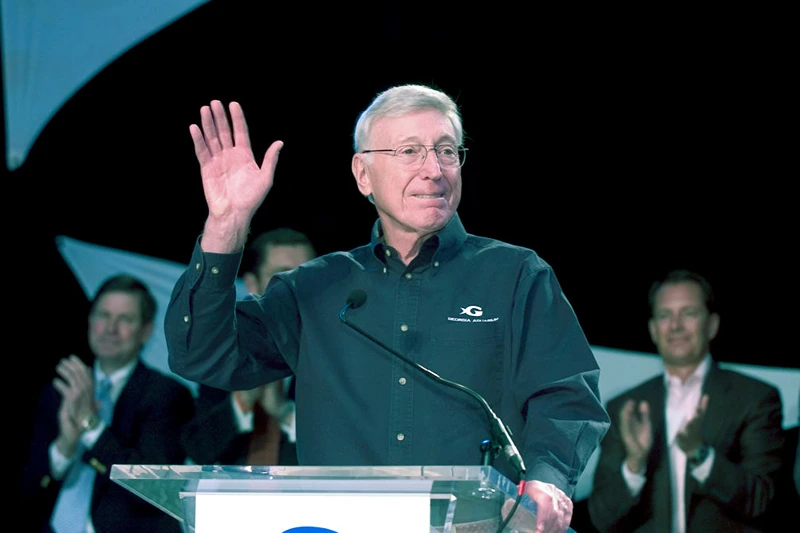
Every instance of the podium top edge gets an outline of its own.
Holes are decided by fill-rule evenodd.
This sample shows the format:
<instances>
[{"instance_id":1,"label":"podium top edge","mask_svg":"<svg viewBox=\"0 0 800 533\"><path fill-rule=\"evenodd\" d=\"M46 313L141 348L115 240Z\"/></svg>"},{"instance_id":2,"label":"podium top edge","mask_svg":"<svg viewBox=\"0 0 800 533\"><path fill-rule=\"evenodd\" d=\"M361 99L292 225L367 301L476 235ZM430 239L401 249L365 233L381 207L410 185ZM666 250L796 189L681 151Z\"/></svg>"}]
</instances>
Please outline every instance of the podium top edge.
<instances>
[{"instance_id":1,"label":"podium top edge","mask_svg":"<svg viewBox=\"0 0 800 533\"><path fill-rule=\"evenodd\" d=\"M110 476L112 480L135 479L172 479L176 480L225 479L324 478L353 479L399 478L444 480L509 481L493 467L469 465L459 466L299 466L219 465L148 465L116 464L111 467Z\"/></svg>"}]
</instances>

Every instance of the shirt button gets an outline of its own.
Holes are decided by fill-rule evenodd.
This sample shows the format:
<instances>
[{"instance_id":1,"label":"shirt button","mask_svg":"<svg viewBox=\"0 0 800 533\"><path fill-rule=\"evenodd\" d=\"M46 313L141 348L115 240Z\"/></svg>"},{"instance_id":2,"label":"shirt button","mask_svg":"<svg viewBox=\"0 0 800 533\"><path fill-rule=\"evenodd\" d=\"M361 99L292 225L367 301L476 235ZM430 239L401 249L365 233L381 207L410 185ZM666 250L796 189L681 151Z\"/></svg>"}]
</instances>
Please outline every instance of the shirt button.
<instances>
[{"instance_id":1,"label":"shirt button","mask_svg":"<svg viewBox=\"0 0 800 533\"><path fill-rule=\"evenodd\" d=\"M438 261L434 261L433 265L434 267L438 267L439 266L439 262Z\"/></svg>"},{"instance_id":2,"label":"shirt button","mask_svg":"<svg viewBox=\"0 0 800 533\"><path fill-rule=\"evenodd\" d=\"M396 435L396 439L399 441L403 441L405 437L403 433L399 433Z\"/></svg>"},{"instance_id":3,"label":"shirt button","mask_svg":"<svg viewBox=\"0 0 800 533\"><path fill-rule=\"evenodd\" d=\"M187 323L189 322L190 318L188 315L185 315L183 318L184 322Z\"/></svg>"},{"instance_id":4,"label":"shirt button","mask_svg":"<svg viewBox=\"0 0 800 533\"><path fill-rule=\"evenodd\" d=\"M219 274L219 268L217 267L212 267L211 269L211 273L214 274Z\"/></svg>"},{"instance_id":5,"label":"shirt button","mask_svg":"<svg viewBox=\"0 0 800 533\"><path fill-rule=\"evenodd\" d=\"M388 257L392 256L391 255L391 251L388 249L385 250L385 255Z\"/></svg>"},{"instance_id":6,"label":"shirt button","mask_svg":"<svg viewBox=\"0 0 800 533\"><path fill-rule=\"evenodd\" d=\"M405 385L407 382L406 378L402 377L401 376L398 381L400 385Z\"/></svg>"},{"instance_id":7,"label":"shirt button","mask_svg":"<svg viewBox=\"0 0 800 533\"><path fill-rule=\"evenodd\" d=\"M404 324L400 326L401 331L403 332L407 332L409 328L408 327L408 326Z\"/></svg>"},{"instance_id":8,"label":"shirt button","mask_svg":"<svg viewBox=\"0 0 800 533\"><path fill-rule=\"evenodd\" d=\"M383 267L383 273L386 274L387 272L387 268L385 267Z\"/></svg>"},{"instance_id":9,"label":"shirt button","mask_svg":"<svg viewBox=\"0 0 800 533\"><path fill-rule=\"evenodd\" d=\"M409 280L413 277L411 273L406 273L405 276L405 278Z\"/></svg>"},{"instance_id":10,"label":"shirt button","mask_svg":"<svg viewBox=\"0 0 800 533\"><path fill-rule=\"evenodd\" d=\"M199 271L201 270L201 265L202 264L198 263L196 265L196 270Z\"/></svg>"}]
</instances>

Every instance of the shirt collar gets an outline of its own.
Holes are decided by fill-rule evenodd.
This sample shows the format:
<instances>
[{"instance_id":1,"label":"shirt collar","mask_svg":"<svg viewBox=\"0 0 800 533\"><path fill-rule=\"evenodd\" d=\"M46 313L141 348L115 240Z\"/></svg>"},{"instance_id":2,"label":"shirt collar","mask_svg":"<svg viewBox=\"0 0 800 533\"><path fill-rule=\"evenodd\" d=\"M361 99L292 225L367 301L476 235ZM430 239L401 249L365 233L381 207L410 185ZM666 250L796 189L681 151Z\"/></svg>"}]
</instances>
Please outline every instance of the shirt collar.
<instances>
[{"instance_id":1,"label":"shirt collar","mask_svg":"<svg viewBox=\"0 0 800 533\"><path fill-rule=\"evenodd\" d=\"M437 250L431 256L441 260L445 260L452 256L461 246L466 240L467 234L458 214L456 212L445 226L428 240L436 245ZM385 259L385 245L383 241L383 231L380 219L377 219L373 225L371 236L370 246L374 256L383 262Z\"/></svg>"},{"instance_id":2,"label":"shirt collar","mask_svg":"<svg viewBox=\"0 0 800 533\"><path fill-rule=\"evenodd\" d=\"M95 360L93 367L95 383L99 383L99 381L107 377L111 383L110 396L115 403L139 361L138 358L113 372L108 376L101 370L99 361Z\"/></svg>"},{"instance_id":3,"label":"shirt collar","mask_svg":"<svg viewBox=\"0 0 800 533\"><path fill-rule=\"evenodd\" d=\"M711 366L711 356L708 352L703 359L690 376L685 380L684 386L699 382L701 384L704 382ZM671 376L668 372L664 372L664 382L667 387L672 383L680 383L679 378Z\"/></svg>"}]
</instances>

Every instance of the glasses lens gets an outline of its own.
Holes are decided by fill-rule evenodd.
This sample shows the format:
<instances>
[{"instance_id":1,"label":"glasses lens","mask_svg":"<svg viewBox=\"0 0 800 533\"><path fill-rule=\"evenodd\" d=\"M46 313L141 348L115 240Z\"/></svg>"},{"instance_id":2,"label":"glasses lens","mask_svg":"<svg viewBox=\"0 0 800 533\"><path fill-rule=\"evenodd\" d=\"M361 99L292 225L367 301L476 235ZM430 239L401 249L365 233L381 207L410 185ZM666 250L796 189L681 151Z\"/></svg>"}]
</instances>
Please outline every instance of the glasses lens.
<instances>
[{"instance_id":1,"label":"glasses lens","mask_svg":"<svg viewBox=\"0 0 800 533\"><path fill-rule=\"evenodd\" d=\"M458 166L458 153L456 149L451 145L439 145L435 147L435 148L439 161L442 166L449 167Z\"/></svg>"},{"instance_id":2,"label":"glasses lens","mask_svg":"<svg viewBox=\"0 0 800 533\"><path fill-rule=\"evenodd\" d=\"M439 162L443 167L452 168L456 168L463 165L466 153L466 149L462 147L457 147L449 144L437 145L433 150ZM396 148L395 155L401 163L411 166L415 166L422 165L427 158L429 150L423 145L416 144L414 145L404 145Z\"/></svg>"},{"instance_id":3,"label":"glasses lens","mask_svg":"<svg viewBox=\"0 0 800 533\"><path fill-rule=\"evenodd\" d=\"M412 166L421 164L425 157L427 152L425 147L421 145L405 145L397 148L395 154L401 163Z\"/></svg>"}]
</instances>

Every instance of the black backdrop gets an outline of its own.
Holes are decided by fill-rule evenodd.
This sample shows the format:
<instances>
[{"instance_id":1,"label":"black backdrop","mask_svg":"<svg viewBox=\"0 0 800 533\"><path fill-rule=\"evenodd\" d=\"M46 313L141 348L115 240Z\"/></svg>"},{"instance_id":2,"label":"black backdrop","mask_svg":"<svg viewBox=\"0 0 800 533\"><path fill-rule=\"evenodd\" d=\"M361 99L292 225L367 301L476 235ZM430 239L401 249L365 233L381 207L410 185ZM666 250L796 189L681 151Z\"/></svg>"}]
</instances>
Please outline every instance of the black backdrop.
<instances>
[{"instance_id":1,"label":"black backdrop","mask_svg":"<svg viewBox=\"0 0 800 533\"><path fill-rule=\"evenodd\" d=\"M254 221L253 232L288 224L308 233L323 253L364 243L376 214L359 194L350 172L351 132L357 115L377 92L397 83L432 83L458 98L470 147L460 213L468 231L531 247L552 264L593 345L648 352L646 292L653 277L672 267L689 267L708 275L718 292L723 327L712 351L722 361L800 368L792 355L794 274L789 257L796 238L791 181L797 178L796 159L788 163L789 55L779 13L725 12L572 12L559 14L462 6L396 5L364 8L212 1L129 51L83 87L47 125L21 168L4 174L7 236L8 309L12 318L7 337L13 374L23 373L22 403L14 410L24 428L40 385L51 378L56 361L67 354L84 351L86 298L55 249L54 236L60 235L185 263L205 219L205 206L188 128L211 98L243 103L258 159L274 139L285 140L273 190Z\"/></svg>"}]
</instances>

